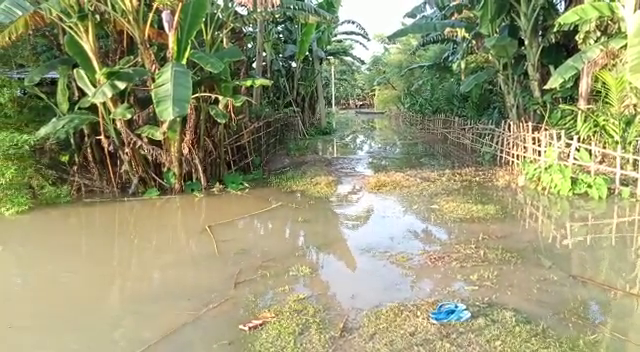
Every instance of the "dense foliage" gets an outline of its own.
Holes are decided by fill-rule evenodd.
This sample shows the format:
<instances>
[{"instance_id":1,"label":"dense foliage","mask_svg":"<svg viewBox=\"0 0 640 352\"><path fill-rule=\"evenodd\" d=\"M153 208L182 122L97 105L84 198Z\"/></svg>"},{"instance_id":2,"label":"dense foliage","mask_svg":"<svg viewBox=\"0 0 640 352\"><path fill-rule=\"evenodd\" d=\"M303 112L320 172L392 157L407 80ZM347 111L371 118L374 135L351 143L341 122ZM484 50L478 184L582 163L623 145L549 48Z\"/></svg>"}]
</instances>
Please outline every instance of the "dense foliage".
<instances>
[{"instance_id":1,"label":"dense foliage","mask_svg":"<svg viewBox=\"0 0 640 352\"><path fill-rule=\"evenodd\" d=\"M399 108L428 115L442 113L478 120L498 121L504 118L550 124L578 135L583 140L592 140L612 147L621 143L626 150L632 148L638 136L638 88L640 84L640 16L637 1L526 0L466 1L433 0L421 2L404 16L412 22L381 40L385 45L385 52L373 57L369 65L369 84L375 91L377 104L384 108Z\"/></svg>"},{"instance_id":2,"label":"dense foliage","mask_svg":"<svg viewBox=\"0 0 640 352\"><path fill-rule=\"evenodd\" d=\"M328 62L357 66L363 62L352 54L353 44L368 40L368 34L357 22L337 19L341 0L300 1L296 0L199 0L150 2L123 0L55 0L31 3L27 0L0 0L0 69L4 76L14 76L18 69L31 68L22 86L7 85L12 105L35 105L32 109L18 106L10 113L11 123L3 117L2 129L18 135L3 145L21 144L25 158L31 154L36 170L55 171L55 179L71 183L75 191L121 194L166 191L181 192L187 189L202 188L224 178L231 170L225 150L226 141L244 127L272 118L288 119L302 136L309 130L326 130L329 126L326 106ZM37 125L37 134L21 125ZM44 79L51 72L57 73L57 80Z\"/></svg>"}]
</instances>

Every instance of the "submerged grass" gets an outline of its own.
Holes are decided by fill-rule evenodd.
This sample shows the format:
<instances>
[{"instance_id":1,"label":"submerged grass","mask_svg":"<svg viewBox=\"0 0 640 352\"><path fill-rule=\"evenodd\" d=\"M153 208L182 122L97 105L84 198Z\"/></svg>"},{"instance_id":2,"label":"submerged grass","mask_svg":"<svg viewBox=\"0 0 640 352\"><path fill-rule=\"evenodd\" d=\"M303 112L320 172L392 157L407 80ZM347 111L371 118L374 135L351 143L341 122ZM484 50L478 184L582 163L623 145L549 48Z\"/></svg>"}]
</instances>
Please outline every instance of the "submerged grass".
<instances>
[{"instance_id":1,"label":"submerged grass","mask_svg":"<svg viewBox=\"0 0 640 352\"><path fill-rule=\"evenodd\" d=\"M462 170L430 171L386 172L373 175L365 180L365 187L369 192L384 193L397 193L411 196L428 197L436 201L429 207L434 209L433 213L436 220L448 222L481 221L502 218L507 214L506 208L502 203L502 199L491 192L496 190L490 187L501 186L496 180L499 172L481 169L466 169Z\"/></svg>"},{"instance_id":2,"label":"submerged grass","mask_svg":"<svg viewBox=\"0 0 640 352\"><path fill-rule=\"evenodd\" d=\"M492 265L514 265L521 261L520 256L516 253L510 251L501 246L495 245L491 246L487 245L480 245L473 241L471 243L463 244L456 244L450 249L443 248L442 250L428 252L424 255L426 264L433 266L470 267Z\"/></svg>"},{"instance_id":3,"label":"submerged grass","mask_svg":"<svg viewBox=\"0 0 640 352\"><path fill-rule=\"evenodd\" d=\"M272 176L269 180L270 185L287 192L300 192L312 197L324 198L328 198L336 192L337 186L336 178L321 170L298 170L294 171L289 171Z\"/></svg>"},{"instance_id":4,"label":"submerged grass","mask_svg":"<svg viewBox=\"0 0 640 352\"><path fill-rule=\"evenodd\" d=\"M313 303L304 295L298 294L288 297L284 303L270 307L268 312L274 315L275 319L262 328L248 336L248 345L246 351L253 352L327 352L334 336L324 310L321 306Z\"/></svg>"},{"instance_id":5,"label":"submerged grass","mask_svg":"<svg viewBox=\"0 0 640 352\"><path fill-rule=\"evenodd\" d=\"M365 186L368 191L374 192L414 194L427 194L431 195L443 193L448 193L470 185L482 185L505 186L511 183L511 173L500 169L472 168L435 171L428 171L412 170L404 172L400 172L394 171L377 173L369 177L365 182Z\"/></svg>"},{"instance_id":6,"label":"submerged grass","mask_svg":"<svg viewBox=\"0 0 640 352\"><path fill-rule=\"evenodd\" d=\"M541 324L535 323L515 311L495 305L479 304L470 304L469 308L472 314L472 319L464 323L445 325L437 325L430 322L428 312L435 308L436 302L429 302L394 304L381 309L365 313L360 328L355 332L350 350L371 352L380 351L431 351L446 352L451 351L486 352L523 352L536 351L559 352L579 352L597 351L595 340L583 337L568 337L560 336Z\"/></svg>"},{"instance_id":7,"label":"submerged grass","mask_svg":"<svg viewBox=\"0 0 640 352\"><path fill-rule=\"evenodd\" d=\"M436 215L439 219L447 221L456 221L487 220L501 218L505 216L507 212L503 207L497 204L486 204L470 197L456 195L439 198L436 203L437 208Z\"/></svg>"}]
</instances>

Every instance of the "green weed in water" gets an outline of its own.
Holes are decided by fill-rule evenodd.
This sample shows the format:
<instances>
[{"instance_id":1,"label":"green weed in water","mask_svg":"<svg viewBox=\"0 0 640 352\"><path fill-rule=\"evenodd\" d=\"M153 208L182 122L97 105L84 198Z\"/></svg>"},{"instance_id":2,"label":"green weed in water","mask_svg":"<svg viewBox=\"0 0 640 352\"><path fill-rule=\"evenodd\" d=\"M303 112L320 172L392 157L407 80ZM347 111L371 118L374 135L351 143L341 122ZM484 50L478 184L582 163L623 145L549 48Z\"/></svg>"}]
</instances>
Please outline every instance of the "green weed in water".
<instances>
[{"instance_id":1,"label":"green weed in water","mask_svg":"<svg viewBox=\"0 0 640 352\"><path fill-rule=\"evenodd\" d=\"M329 351L331 341L334 335L322 307L312 302L305 295L292 295L282 304L274 305L267 310L276 317L273 321L268 323L264 327L248 336L248 345L245 351L252 352L324 352Z\"/></svg>"},{"instance_id":2,"label":"green weed in water","mask_svg":"<svg viewBox=\"0 0 640 352\"><path fill-rule=\"evenodd\" d=\"M522 259L517 253L510 251L501 246L490 246L477 244L475 240L470 243L466 243L456 244L449 248L444 247L436 251L430 251L424 254L426 263L432 266L449 267L471 267L491 265L513 265L518 263Z\"/></svg>"},{"instance_id":3,"label":"green weed in water","mask_svg":"<svg viewBox=\"0 0 640 352\"><path fill-rule=\"evenodd\" d=\"M295 265L289 269L289 273L288 274L289 276L304 277L311 276L313 273L313 271L309 266L297 264Z\"/></svg>"},{"instance_id":4,"label":"green weed in water","mask_svg":"<svg viewBox=\"0 0 640 352\"><path fill-rule=\"evenodd\" d=\"M409 351L468 352L526 352L535 351L558 352L588 352L597 350L596 340L586 337L568 337L560 336L541 324L533 322L515 311L495 305L477 304L468 304L472 317L469 321L462 323L439 325L430 322L428 313L435 308L437 301L405 304L394 304L378 310L367 312L364 316L361 326L355 333L349 347L350 351L376 352Z\"/></svg>"},{"instance_id":5,"label":"green weed in water","mask_svg":"<svg viewBox=\"0 0 640 352\"><path fill-rule=\"evenodd\" d=\"M503 217L506 213L506 210L498 204L484 204L470 197L460 196L449 196L437 199L437 209L436 214L438 218L447 221L459 221L482 220L489 220Z\"/></svg>"},{"instance_id":6,"label":"green weed in water","mask_svg":"<svg viewBox=\"0 0 640 352\"><path fill-rule=\"evenodd\" d=\"M301 192L311 197L328 198L335 193L337 186L336 179L332 176L322 173L310 171L290 171L272 176L269 180L269 185L287 192Z\"/></svg>"}]
</instances>

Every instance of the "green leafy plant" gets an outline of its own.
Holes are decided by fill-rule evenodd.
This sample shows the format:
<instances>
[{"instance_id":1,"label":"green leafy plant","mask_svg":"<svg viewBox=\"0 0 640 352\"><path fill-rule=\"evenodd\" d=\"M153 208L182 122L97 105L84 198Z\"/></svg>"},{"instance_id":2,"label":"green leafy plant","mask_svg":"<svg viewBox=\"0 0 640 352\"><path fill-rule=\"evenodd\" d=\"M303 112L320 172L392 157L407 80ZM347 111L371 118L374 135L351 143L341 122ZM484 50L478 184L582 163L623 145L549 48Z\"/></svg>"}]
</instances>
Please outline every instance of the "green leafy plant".
<instances>
[{"instance_id":1,"label":"green leafy plant","mask_svg":"<svg viewBox=\"0 0 640 352\"><path fill-rule=\"evenodd\" d=\"M545 153L544 159L539 162L524 161L521 165L521 170L528 183L534 188L540 191L561 196L569 196L586 194L595 200L607 198L610 181L608 177L601 175L592 175L560 163L558 161L558 157L557 153L553 148L549 148ZM576 159L584 163L590 163L590 154L582 149L576 151Z\"/></svg>"},{"instance_id":2,"label":"green leafy plant","mask_svg":"<svg viewBox=\"0 0 640 352\"><path fill-rule=\"evenodd\" d=\"M32 135L21 133L0 131L0 214L14 215L25 211L38 204L56 204L71 201L71 193L69 187L63 182L59 182L54 174L37 161L35 150L36 142Z\"/></svg>"},{"instance_id":3,"label":"green leafy plant","mask_svg":"<svg viewBox=\"0 0 640 352\"><path fill-rule=\"evenodd\" d=\"M223 182L226 188L231 191L240 191L249 187L248 183L247 183L244 175L240 173L235 172L231 173L228 173L223 176Z\"/></svg>"}]
</instances>

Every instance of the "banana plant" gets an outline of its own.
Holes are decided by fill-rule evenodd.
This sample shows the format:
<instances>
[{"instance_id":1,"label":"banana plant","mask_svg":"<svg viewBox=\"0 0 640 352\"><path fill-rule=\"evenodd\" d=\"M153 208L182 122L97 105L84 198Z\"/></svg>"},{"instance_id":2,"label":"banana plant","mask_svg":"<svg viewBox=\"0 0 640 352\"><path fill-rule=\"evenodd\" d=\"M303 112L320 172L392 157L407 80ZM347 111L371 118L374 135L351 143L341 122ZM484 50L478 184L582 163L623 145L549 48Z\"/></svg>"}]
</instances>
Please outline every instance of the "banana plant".
<instances>
[{"instance_id":1,"label":"banana plant","mask_svg":"<svg viewBox=\"0 0 640 352\"><path fill-rule=\"evenodd\" d=\"M609 50L625 50L625 62L627 75L631 83L636 87L640 87L640 12L636 8L636 2L632 0L610 2L600 1L589 2L572 8L557 19L556 24L556 29L561 30L587 26L596 23L606 21L617 25L618 29L612 36L603 37L591 46L587 47L569 59L554 71L551 77L545 86L546 89L556 89L572 79L591 63ZM591 84L591 72L586 72L585 77L588 81L586 85L589 89L580 95L588 94ZM599 67L594 67L595 71Z\"/></svg>"}]
</instances>

